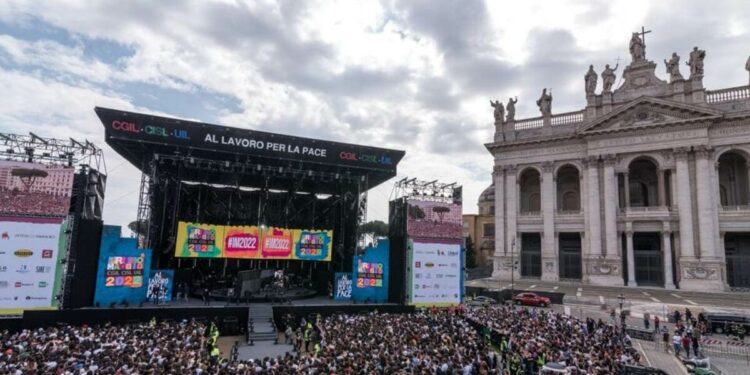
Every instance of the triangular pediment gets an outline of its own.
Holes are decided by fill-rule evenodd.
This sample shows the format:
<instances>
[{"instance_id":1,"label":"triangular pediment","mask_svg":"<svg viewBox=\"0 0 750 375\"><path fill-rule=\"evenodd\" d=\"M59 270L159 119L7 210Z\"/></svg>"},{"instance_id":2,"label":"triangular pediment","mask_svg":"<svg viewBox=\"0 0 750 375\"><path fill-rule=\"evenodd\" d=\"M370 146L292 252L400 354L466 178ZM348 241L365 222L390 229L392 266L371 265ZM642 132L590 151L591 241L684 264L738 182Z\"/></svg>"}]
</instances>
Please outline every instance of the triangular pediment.
<instances>
[{"instance_id":1,"label":"triangular pediment","mask_svg":"<svg viewBox=\"0 0 750 375\"><path fill-rule=\"evenodd\" d=\"M720 117L722 113L714 109L695 105L650 97L640 97L604 115L592 119L581 124L577 130L578 134L587 134L625 130L630 130L636 128L690 122L696 120L710 119Z\"/></svg>"}]
</instances>

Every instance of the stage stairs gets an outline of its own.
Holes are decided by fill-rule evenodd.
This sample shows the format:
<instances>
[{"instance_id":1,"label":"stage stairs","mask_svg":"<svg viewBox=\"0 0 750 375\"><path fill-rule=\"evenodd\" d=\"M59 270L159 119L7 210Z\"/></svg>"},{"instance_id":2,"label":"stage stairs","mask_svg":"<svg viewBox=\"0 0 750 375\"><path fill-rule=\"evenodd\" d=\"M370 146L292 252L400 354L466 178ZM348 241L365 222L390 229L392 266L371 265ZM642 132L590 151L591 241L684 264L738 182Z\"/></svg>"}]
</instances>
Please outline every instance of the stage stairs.
<instances>
[{"instance_id":1,"label":"stage stairs","mask_svg":"<svg viewBox=\"0 0 750 375\"><path fill-rule=\"evenodd\" d=\"M273 319L273 310L271 304L251 304L248 310L248 344L252 344L257 341L271 341L275 342L279 339Z\"/></svg>"}]
</instances>

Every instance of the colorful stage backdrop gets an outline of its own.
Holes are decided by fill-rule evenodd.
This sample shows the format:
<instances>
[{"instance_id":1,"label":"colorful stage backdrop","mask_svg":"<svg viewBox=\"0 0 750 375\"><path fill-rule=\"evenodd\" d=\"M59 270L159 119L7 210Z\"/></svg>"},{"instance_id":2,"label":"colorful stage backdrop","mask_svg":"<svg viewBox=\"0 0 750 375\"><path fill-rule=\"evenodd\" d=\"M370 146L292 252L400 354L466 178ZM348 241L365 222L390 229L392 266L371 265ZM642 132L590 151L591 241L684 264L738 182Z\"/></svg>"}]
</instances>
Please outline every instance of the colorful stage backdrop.
<instances>
[{"instance_id":1,"label":"colorful stage backdrop","mask_svg":"<svg viewBox=\"0 0 750 375\"><path fill-rule=\"evenodd\" d=\"M383 303L387 301L388 297L389 257L390 246L388 239L379 239L376 246L370 246L365 249L363 254L358 256L353 256L353 273L354 285L352 289L352 299L358 302Z\"/></svg>"},{"instance_id":2,"label":"colorful stage backdrop","mask_svg":"<svg viewBox=\"0 0 750 375\"><path fill-rule=\"evenodd\" d=\"M150 271L151 257L151 249L137 249L137 238L121 238L121 227L105 225L103 228L94 301L104 308L112 303L120 304L124 301L132 305L145 301Z\"/></svg>"},{"instance_id":3,"label":"colorful stage backdrop","mask_svg":"<svg viewBox=\"0 0 750 375\"><path fill-rule=\"evenodd\" d=\"M199 223L179 222L175 253L177 257L261 259L288 259L322 261L331 261L333 231L329 230L309 230L272 227L265 228L254 226L225 226Z\"/></svg>"}]
</instances>

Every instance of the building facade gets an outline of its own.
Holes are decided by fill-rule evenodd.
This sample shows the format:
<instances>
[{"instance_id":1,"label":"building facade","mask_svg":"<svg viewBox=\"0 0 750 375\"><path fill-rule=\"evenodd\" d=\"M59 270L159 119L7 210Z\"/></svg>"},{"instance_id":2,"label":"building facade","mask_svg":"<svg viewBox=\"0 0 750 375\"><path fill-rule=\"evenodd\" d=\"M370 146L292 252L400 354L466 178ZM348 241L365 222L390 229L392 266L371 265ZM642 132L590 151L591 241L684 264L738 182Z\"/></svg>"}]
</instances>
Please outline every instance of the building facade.
<instances>
[{"instance_id":1,"label":"building facade","mask_svg":"<svg viewBox=\"0 0 750 375\"><path fill-rule=\"evenodd\" d=\"M493 263L494 250L495 246L495 222L494 218L495 214L495 197L494 184L483 191L480 195L478 201L478 214L463 214L463 236L466 238L471 238L475 251L476 266L480 267L488 266Z\"/></svg>"},{"instance_id":2,"label":"building facade","mask_svg":"<svg viewBox=\"0 0 750 375\"><path fill-rule=\"evenodd\" d=\"M596 94L598 77L591 66L585 77L586 107L578 112L551 114L552 95L544 93L537 103L543 116L516 120L511 107L506 114L496 106L494 142L485 145L495 158L493 171L495 235L493 278L510 279L513 271L516 278L538 278L544 280L572 280L598 285L654 286L672 289L711 291L750 288L750 85L707 91L703 86L703 51L695 48L689 53L689 78L682 77L677 54L665 62L669 76L664 80L656 76L657 64L645 57L645 43L639 34L633 34L630 44L631 62L624 68L621 86L614 88L615 70L607 66L602 75L602 90Z\"/></svg>"}]
</instances>

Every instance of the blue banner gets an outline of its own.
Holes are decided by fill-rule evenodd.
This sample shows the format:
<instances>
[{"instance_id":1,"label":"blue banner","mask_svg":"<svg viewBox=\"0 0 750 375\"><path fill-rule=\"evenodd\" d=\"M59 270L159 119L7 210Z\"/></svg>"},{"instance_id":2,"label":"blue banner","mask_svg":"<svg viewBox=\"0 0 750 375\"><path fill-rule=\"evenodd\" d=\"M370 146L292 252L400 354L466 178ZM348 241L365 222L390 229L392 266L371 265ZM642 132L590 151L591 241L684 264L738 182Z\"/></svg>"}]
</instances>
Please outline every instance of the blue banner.
<instances>
[{"instance_id":1,"label":"blue banner","mask_svg":"<svg viewBox=\"0 0 750 375\"><path fill-rule=\"evenodd\" d=\"M163 269L161 270L151 270L148 281L148 285L146 291L146 299L151 302L162 303L170 302L172 300L173 290L174 270L168 269Z\"/></svg>"},{"instance_id":2,"label":"blue banner","mask_svg":"<svg viewBox=\"0 0 750 375\"><path fill-rule=\"evenodd\" d=\"M352 276L350 273L342 272L337 272L335 275L335 281L334 300L350 300L352 297L352 291L353 285Z\"/></svg>"},{"instance_id":3,"label":"blue banner","mask_svg":"<svg viewBox=\"0 0 750 375\"><path fill-rule=\"evenodd\" d=\"M102 307L106 307L112 303L119 304L127 303L131 305L140 303L145 301L146 292L150 270L152 249L137 249L137 238L121 238L121 226L111 226L105 225L103 230L98 267L94 303Z\"/></svg>"},{"instance_id":4,"label":"blue banner","mask_svg":"<svg viewBox=\"0 0 750 375\"><path fill-rule=\"evenodd\" d=\"M353 257L353 266L352 277L354 281L354 285L352 289L352 297L356 302L377 303L385 303L388 298L389 243L387 239L380 239L376 246L367 247L364 251L363 255Z\"/></svg>"}]
</instances>

